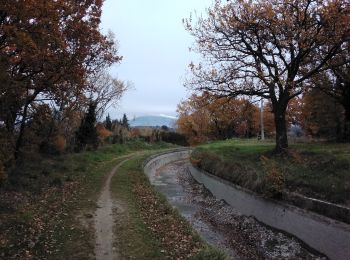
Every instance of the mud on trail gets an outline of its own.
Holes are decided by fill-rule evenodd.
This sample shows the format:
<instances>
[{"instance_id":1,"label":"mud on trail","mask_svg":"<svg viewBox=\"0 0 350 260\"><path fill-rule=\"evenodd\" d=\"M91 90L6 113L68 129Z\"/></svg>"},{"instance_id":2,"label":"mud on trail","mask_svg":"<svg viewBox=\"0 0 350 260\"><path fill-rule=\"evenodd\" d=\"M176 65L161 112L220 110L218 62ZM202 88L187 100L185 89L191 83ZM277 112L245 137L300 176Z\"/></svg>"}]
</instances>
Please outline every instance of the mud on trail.
<instances>
[{"instance_id":1,"label":"mud on trail","mask_svg":"<svg viewBox=\"0 0 350 260\"><path fill-rule=\"evenodd\" d=\"M130 155L125 157L125 159L114 167L107 177L107 178L104 184L97 202L97 208L94 217L95 241L95 255L97 260L114 260L119 259L117 249L113 245L115 239L113 231L114 221L113 213L114 209L122 210L122 204L116 198L112 198L110 187L112 178L116 174L118 169L126 162L131 159L134 155Z\"/></svg>"}]
</instances>

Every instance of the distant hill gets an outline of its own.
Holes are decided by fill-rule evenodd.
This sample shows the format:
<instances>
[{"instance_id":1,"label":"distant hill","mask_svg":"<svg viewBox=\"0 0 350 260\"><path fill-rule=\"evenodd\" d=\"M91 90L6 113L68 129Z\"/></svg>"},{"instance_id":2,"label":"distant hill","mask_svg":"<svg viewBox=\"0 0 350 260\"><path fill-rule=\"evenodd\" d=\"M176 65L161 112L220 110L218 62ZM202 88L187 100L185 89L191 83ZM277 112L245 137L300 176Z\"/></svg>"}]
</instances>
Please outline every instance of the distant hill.
<instances>
[{"instance_id":1,"label":"distant hill","mask_svg":"<svg viewBox=\"0 0 350 260\"><path fill-rule=\"evenodd\" d=\"M170 128L174 128L176 123L176 119L164 116L141 116L143 117L138 117L134 119L129 121L130 126L133 127L160 127L164 125Z\"/></svg>"}]
</instances>

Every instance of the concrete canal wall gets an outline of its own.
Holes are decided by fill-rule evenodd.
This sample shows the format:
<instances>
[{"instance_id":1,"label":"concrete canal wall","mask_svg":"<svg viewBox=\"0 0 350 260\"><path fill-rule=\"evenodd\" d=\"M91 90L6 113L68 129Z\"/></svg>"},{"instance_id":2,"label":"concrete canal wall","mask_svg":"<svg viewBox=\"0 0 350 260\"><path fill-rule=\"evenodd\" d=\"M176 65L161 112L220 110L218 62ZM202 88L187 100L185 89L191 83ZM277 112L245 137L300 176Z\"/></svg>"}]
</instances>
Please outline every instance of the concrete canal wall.
<instances>
[{"instance_id":1,"label":"concrete canal wall","mask_svg":"<svg viewBox=\"0 0 350 260\"><path fill-rule=\"evenodd\" d=\"M225 200L230 205L240 211L243 215L252 216L264 224L291 234L297 237L311 247L327 256L331 259L342 260L350 260L350 225L320 215L294 206L288 205L278 201L266 199L252 192L200 170L190 165L189 170L196 181L203 184L216 198ZM182 160L189 158L190 150L181 150L154 156L144 163L145 172L151 179L154 172L161 167L173 161Z\"/></svg>"},{"instance_id":2,"label":"concrete canal wall","mask_svg":"<svg viewBox=\"0 0 350 260\"><path fill-rule=\"evenodd\" d=\"M188 149L179 149L174 151L164 152L164 153L152 156L145 161L144 164L144 171L152 183L154 176L154 174L157 170L158 169L171 162L188 159L190 155L190 150Z\"/></svg>"}]
</instances>

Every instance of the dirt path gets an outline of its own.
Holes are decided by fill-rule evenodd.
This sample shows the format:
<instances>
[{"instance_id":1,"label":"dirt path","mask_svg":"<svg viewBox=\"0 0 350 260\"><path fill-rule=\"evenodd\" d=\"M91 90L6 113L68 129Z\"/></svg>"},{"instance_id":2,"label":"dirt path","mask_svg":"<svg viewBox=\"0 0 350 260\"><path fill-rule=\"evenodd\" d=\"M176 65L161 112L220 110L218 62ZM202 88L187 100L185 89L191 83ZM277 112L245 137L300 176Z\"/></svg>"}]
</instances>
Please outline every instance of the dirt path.
<instances>
[{"instance_id":1,"label":"dirt path","mask_svg":"<svg viewBox=\"0 0 350 260\"><path fill-rule=\"evenodd\" d=\"M119 167L131 158L133 156L127 156L125 160L124 160L114 167L108 176L103 187L99 198L97 202L97 209L95 213L94 219L95 237L96 237L95 250L96 260L114 260L118 259L117 251L113 246L114 239L113 230L114 221L113 216L113 207L117 206L115 200L114 202L111 195L110 186L111 180L116 173Z\"/></svg>"}]
</instances>

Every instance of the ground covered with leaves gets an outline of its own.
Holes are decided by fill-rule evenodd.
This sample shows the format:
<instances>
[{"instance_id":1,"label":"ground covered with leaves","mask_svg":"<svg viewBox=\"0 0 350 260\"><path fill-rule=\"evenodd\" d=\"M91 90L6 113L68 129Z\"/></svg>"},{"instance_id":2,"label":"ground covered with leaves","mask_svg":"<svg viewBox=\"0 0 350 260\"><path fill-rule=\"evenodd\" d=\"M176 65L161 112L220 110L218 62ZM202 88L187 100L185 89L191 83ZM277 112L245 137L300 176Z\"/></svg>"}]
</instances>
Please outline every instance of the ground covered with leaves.
<instances>
[{"instance_id":1,"label":"ground covered with leaves","mask_svg":"<svg viewBox=\"0 0 350 260\"><path fill-rule=\"evenodd\" d=\"M136 141L121 145L115 145L101 148L97 151L51 157L45 157L37 155L29 155L10 172L7 181L0 186L0 259L94 259L94 230L88 225L83 225L91 219L96 208L96 199L106 176L115 165L122 159L118 157L140 150L154 150L172 147L165 143L152 144Z\"/></svg>"},{"instance_id":2,"label":"ground covered with leaves","mask_svg":"<svg viewBox=\"0 0 350 260\"><path fill-rule=\"evenodd\" d=\"M303 144L292 144L288 153L282 156L279 156L272 153L274 145L272 142L259 142L255 140L250 140L232 139L234 140L220 141L202 145L195 149L192 155L192 163L212 174L216 175L241 186L266 195L268 196L277 197L284 191L295 192L310 197L350 206L350 144L311 143Z\"/></svg>"},{"instance_id":3,"label":"ground covered with leaves","mask_svg":"<svg viewBox=\"0 0 350 260\"><path fill-rule=\"evenodd\" d=\"M158 194L150 184L148 178L143 174L142 163L146 157L144 156L132 160L123 165L115 176L112 182L112 191L118 204L116 213L117 219L115 230L117 240L116 246L122 259L219 259L225 259L224 255L218 251L207 246L192 229L186 220L179 215L177 211L173 209L161 195Z\"/></svg>"}]
</instances>

